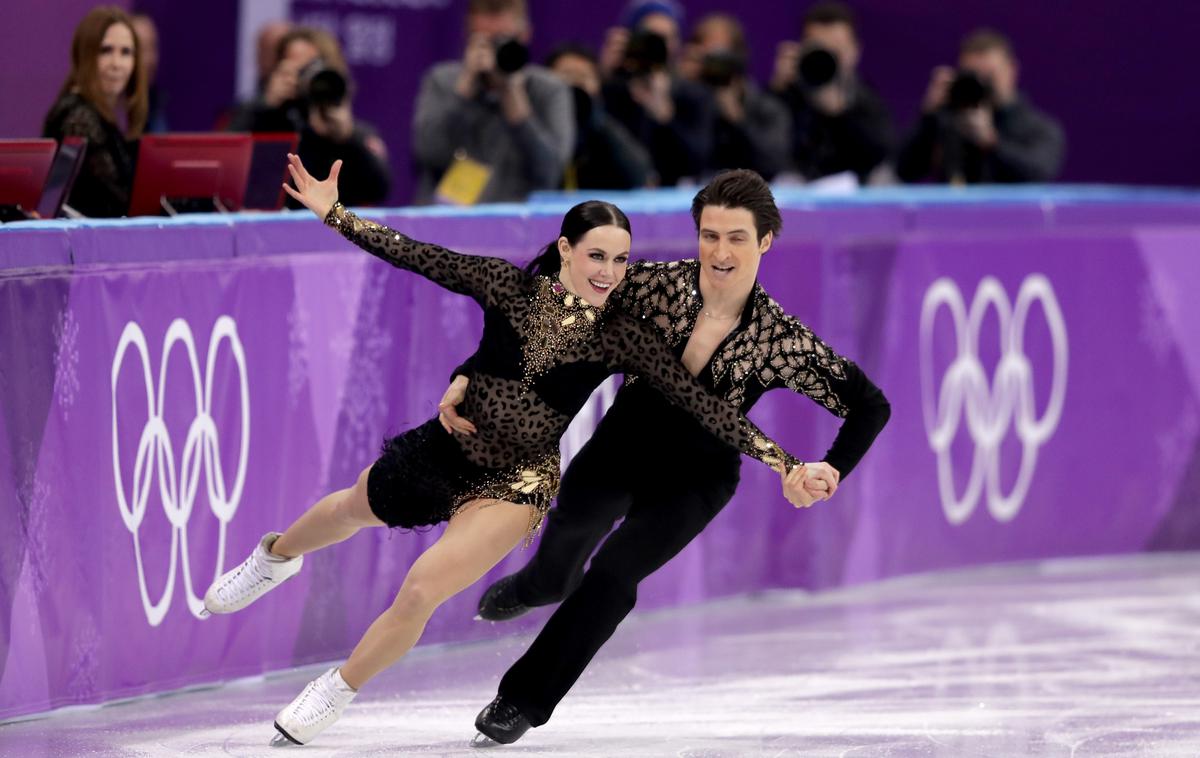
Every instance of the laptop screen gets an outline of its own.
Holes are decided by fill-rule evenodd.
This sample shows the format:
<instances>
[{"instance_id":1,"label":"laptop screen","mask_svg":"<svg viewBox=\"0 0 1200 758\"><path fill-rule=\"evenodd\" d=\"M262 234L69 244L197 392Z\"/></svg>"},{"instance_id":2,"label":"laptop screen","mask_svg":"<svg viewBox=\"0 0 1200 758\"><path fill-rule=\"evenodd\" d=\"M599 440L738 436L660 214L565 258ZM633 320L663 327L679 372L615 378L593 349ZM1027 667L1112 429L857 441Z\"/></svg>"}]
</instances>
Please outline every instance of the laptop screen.
<instances>
[{"instance_id":1,"label":"laptop screen","mask_svg":"<svg viewBox=\"0 0 1200 758\"><path fill-rule=\"evenodd\" d=\"M86 139L75 137L66 137L59 147L51 165L37 209L38 216L44 219L53 219L58 217L70 193L83 161L86 151Z\"/></svg>"}]
</instances>

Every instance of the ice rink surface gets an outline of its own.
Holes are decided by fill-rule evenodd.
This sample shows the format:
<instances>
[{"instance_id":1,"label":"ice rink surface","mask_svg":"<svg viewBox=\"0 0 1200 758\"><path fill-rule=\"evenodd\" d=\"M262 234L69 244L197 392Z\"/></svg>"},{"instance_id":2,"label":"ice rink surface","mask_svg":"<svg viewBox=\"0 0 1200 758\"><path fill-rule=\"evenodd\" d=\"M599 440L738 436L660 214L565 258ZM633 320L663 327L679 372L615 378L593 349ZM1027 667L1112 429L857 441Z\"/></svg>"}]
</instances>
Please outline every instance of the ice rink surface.
<instances>
[{"instance_id":1,"label":"ice rink surface","mask_svg":"<svg viewBox=\"0 0 1200 758\"><path fill-rule=\"evenodd\" d=\"M451 756L674 756L701 758L732 756L845 756L849 758L927 756L1200 756L1200 552L1054 560L912 576L815 594L782 591L633 616L618 632L549 721L514 745L483 750L469 746L475 715L494 696L497 679L531 638L505 635L500 624L494 642L424 647L371 683L339 722L305 747L269 748L274 713L326 667L310 667L207 688L76 710L0 726L0 754L7 756Z\"/></svg>"}]
</instances>

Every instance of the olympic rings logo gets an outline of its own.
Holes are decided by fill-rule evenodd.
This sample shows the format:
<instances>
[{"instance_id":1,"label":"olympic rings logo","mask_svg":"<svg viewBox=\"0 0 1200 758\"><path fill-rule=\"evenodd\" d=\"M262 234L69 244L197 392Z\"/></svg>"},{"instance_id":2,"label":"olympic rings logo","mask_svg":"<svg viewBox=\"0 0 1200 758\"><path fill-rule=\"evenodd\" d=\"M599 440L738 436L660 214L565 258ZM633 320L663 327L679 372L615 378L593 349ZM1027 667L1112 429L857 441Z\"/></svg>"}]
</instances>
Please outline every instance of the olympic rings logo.
<instances>
[{"instance_id":1,"label":"olympic rings logo","mask_svg":"<svg viewBox=\"0 0 1200 758\"><path fill-rule=\"evenodd\" d=\"M178 556L181 562L187 603L192 615L202 619L203 600L193 588L188 550L186 527L192 513L203 469L205 486L210 508L220 525L214 578L222 573L226 540L226 527L239 506L246 475L250 427L249 391L244 350L233 319L224 315L216 321L209 343L203 381L192 332L186 321L177 318L170 325L165 336L158 374L157 397L145 335L136 322L127 322L117 346L112 365L112 442L114 479L122 520L132 535L141 597L150 626L159 626L168 611L174 589ZM241 417L241 442L232 490L228 489L221 463L219 438L212 415L213 373L219 346L227 340L239 377ZM146 393L148 419L140 437L134 462L131 498L127 498L120 466L117 382L128 349L132 347L140 358ZM162 596L152 603L147 587L139 534L146 511L152 477L157 473L158 488L167 517L172 527L168 577ZM190 366L196 414L188 429L178 471L175 455L163 416L168 360L176 343L183 346Z\"/></svg>"},{"instance_id":2,"label":"olympic rings logo","mask_svg":"<svg viewBox=\"0 0 1200 758\"><path fill-rule=\"evenodd\" d=\"M925 294L920 318L920 362L922 403L925 429L932 450L937 454L939 493L946 518L955 525L968 519L986 490L987 508L994 518L1005 523L1018 513L1030 488L1039 448L1051 437L1060 420L1066 391L1068 347L1065 323L1051 284L1045 276L1035 273L1024 280L1013 305L997 279L988 276L981 281L968 311L958 286L947 277L936 280ZM1026 320L1034 303L1040 304L1049 330L1053 356L1050 393L1046 409L1036 418L1033 368L1024 351ZM935 395L932 355L933 322L942 306L948 310L954 324L956 359L950 364ZM975 446L968 483L961 498L956 493L950 447L965 412L967 429ZM999 323L1000 358L989 383L979 356L980 328L988 309L994 309ZM1008 495L1001 492L999 464L1002 439L1013 424L1021 447L1021 458L1017 479Z\"/></svg>"}]
</instances>

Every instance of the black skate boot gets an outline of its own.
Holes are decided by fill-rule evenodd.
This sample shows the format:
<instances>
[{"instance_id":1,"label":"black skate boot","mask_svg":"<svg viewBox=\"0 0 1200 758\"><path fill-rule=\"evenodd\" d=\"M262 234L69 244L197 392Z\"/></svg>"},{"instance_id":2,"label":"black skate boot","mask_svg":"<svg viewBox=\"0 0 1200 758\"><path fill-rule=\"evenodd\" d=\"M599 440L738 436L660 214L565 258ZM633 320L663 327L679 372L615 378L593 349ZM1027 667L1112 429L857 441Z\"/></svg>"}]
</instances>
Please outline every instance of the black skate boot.
<instances>
[{"instance_id":1,"label":"black skate boot","mask_svg":"<svg viewBox=\"0 0 1200 758\"><path fill-rule=\"evenodd\" d=\"M518 597L516 590L518 574L511 574L496 581L486 590L480 600L478 608L479 618L490 621L504 621L516 618L528 612L533 607L525 605Z\"/></svg>"},{"instance_id":2,"label":"black skate boot","mask_svg":"<svg viewBox=\"0 0 1200 758\"><path fill-rule=\"evenodd\" d=\"M471 743L475 747L491 747L500 744L510 744L515 742L532 727L529 721L516 706L504 700L499 695L479 713L474 725L480 732Z\"/></svg>"}]
</instances>

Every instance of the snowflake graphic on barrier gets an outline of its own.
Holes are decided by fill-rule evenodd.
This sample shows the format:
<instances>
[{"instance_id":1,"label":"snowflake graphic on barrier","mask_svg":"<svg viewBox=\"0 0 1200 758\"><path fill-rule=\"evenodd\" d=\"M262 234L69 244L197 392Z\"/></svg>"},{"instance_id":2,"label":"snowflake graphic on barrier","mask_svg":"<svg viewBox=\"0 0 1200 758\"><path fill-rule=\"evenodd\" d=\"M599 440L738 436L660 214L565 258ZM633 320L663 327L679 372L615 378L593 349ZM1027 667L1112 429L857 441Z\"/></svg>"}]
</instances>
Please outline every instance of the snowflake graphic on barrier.
<instances>
[{"instance_id":1,"label":"snowflake graphic on barrier","mask_svg":"<svg viewBox=\"0 0 1200 758\"><path fill-rule=\"evenodd\" d=\"M72 616L72 648L70 678L67 684L67 691L72 695L89 696L95 694L97 687L97 674L101 661L101 649L102 641L96 624L90 613L81 613L77 610Z\"/></svg>"},{"instance_id":2,"label":"snowflake graphic on barrier","mask_svg":"<svg viewBox=\"0 0 1200 758\"><path fill-rule=\"evenodd\" d=\"M1139 335L1160 363L1167 359L1174 347L1175 339L1170 326L1161 307L1155 288L1148 283L1143 283L1138 292L1139 306Z\"/></svg>"},{"instance_id":3,"label":"snowflake graphic on barrier","mask_svg":"<svg viewBox=\"0 0 1200 758\"><path fill-rule=\"evenodd\" d=\"M21 475L18 481L17 496L23 507L19 509L19 516L29 563L30 584L35 596L41 596L49 584L45 565L50 559L48 540L47 512L51 491L49 485L37 473L38 458L32 443L26 443L21 459Z\"/></svg>"},{"instance_id":4,"label":"snowflake graphic on barrier","mask_svg":"<svg viewBox=\"0 0 1200 758\"><path fill-rule=\"evenodd\" d=\"M289 407L295 407L308 378L308 362L306 350L309 343L309 318L307 309L301 308L297 302L287 313L288 337L288 362L287 375Z\"/></svg>"},{"instance_id":5,"label":"snowflake graphic on barrier","mask_svg":"<svg viewBox=\"0 0 1200 758\"><path fill-rule=\"evenodd\" d=\"M58 406L64 419L68 419L70 410L74 404L80 389L80 383L78 374L79 356L79 323L72 309L65 306L53 328L53 335L56 343L55 364L55 394Z\"/></svg>"},{"instance_id":6,"label":"snowflake graphic on barrier","mask_svg":"<svg viewBox=\"0 0 1200 758\"><path fill-rule=\"evenodd\" d=\"M348 471L362 462L365 453L369 454L379 446L382 434L380 424L387 414L388 407L384 375L385 361L392 347L392 334L383 322L385 277L373 277L365 280L355 331L354 348L350 357L336 448L339 456L333 473Z\"/></svg>"}]
</instances>

